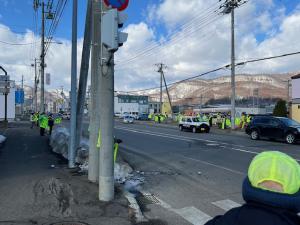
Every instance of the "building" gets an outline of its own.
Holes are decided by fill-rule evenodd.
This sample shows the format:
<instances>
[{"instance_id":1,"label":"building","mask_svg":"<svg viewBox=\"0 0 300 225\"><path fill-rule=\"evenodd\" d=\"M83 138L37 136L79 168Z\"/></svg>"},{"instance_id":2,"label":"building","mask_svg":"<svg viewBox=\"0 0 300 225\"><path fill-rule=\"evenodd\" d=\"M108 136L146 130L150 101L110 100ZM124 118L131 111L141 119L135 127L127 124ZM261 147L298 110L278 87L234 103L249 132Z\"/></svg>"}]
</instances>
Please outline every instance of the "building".
<instances>
[{"instance_id":1,"label":"building","mask_svg":"<svg viewBox=\"0 0 300 225\"><path fill-rule=\"evenodd\" d=\"M292 100L291 104L290 113L291 118L299 122L300 122L300 74L297 75L292 77Z\"/></svg>"},{"instance_id":2,"label":"building","mask_svg":"<svg viewBox=\"0 0 300 225\"><path fill-rule=\"evenodd\" d=\"M116 95L114 98L114 111L115 115L121 115L125 113L135 114L137 115L138 114L149 113L149 107L148 102L149 104L149 100L148 96L144 96L126 95Z\"/></svg>"}]
</instances>

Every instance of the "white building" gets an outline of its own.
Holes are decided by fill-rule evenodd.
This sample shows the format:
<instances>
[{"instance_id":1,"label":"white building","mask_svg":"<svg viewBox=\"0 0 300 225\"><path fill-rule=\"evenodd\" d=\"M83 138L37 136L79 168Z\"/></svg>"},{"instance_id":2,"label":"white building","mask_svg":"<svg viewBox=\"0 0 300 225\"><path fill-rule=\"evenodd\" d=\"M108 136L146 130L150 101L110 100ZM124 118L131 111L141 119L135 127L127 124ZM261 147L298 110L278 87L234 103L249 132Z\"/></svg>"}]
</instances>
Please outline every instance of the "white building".
<instances>
[{"instance_id":1,"label":"white building","mask_svg":"<svg viewBox=\"0 0 300 225\"><path fill-rule=\"evenodd\" d=\"M135 114L139 114L148 113L149 111L148 100L148 96L144 96L124 95L116 95L114 98L114 111L115 115L121 115L124 113Z\"/></svg>"}]
</instances>

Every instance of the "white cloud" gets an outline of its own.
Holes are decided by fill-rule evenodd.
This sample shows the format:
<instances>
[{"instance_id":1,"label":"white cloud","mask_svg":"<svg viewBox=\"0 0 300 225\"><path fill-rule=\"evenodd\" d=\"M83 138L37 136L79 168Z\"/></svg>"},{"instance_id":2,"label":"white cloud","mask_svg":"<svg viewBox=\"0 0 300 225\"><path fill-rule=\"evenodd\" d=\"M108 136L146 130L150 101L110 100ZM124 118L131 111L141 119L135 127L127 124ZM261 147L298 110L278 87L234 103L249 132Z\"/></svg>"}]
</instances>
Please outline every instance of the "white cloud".
<instances>
[{"instance_id":1,"label":"white cloud","mask_svg":"<svg viewBox=\"0 0 300 225\"><path fill-rule=\"evenodd\" d=\"M34 35L33 31L27 30L25 34L17 34L13 32L6 26L0 24L0 40L10 44L0 43L0 58L1 64L8 72L12 80L15 80L18 85L23 74L24 76L25 84L32 86L34 79L34 68L30 65L34 63L34 57L39 59L40 51L40 38ZM65 89L70 89L70 76L71 54L71 43L69 40L59 39L63 43L62 45L52 44L51 45L45 59L46 66L45 73L51 73L51 85L45 87L49 89L55 89L61 86L65 86ZM78 75L79 73L82 46L82 42L81 38L78 42ZM16 44L18 45L9 45L11 44ZM27 44L29 43L35 43L33 44Z\"/></svg>"},{"instance_id":2,"label":"white cloud","mask_svg":"<svg viewBox=\"0 0 300 225\"><path fill-rule=\"evenodd\" d=\"M173 81L213 69L230 62L230 15L223 16L214 23L209 22L217 18L218 14L205 15L205 10L208 6L205 0L178 1L172 0L164 0L158 5L150 7L150 15L147 20L153 19L148 26L143 26L141 30L139 25L130 25L137 29L128 29L130 42L117 53L117 60L122 62L116 68L116 86L118 90L133 89L159 85L159 76L155 69L154 63L164 62L169 67L166 73L167 81ZM297 37L300 32L300 22L299 9L286 15L285 9L282 5L278 6L271 0L252 0L236 10L236 59L243 59L253 58L276 55L300 50L300 44ZM285 58L246 65L237 69L238 72L262 73L267 72L285 72L300 71L299 56ZM160 34L150 26L159 22L163 23L168 31L168 35L162 38L162 43L156 40ZM135 49L142 49L140 48L151 49L144 54ZM184 29L178 29L179 24L185 24ZM138 40L139 48L132 47ZM199 12L196 17L192 12ZM146 38L150 32L151 39ZM221 72L228 74L229 70ZM186 24L186 20L191 22ZM151 36L154 32L155 37Z\"/></svg>"}]
</instances>

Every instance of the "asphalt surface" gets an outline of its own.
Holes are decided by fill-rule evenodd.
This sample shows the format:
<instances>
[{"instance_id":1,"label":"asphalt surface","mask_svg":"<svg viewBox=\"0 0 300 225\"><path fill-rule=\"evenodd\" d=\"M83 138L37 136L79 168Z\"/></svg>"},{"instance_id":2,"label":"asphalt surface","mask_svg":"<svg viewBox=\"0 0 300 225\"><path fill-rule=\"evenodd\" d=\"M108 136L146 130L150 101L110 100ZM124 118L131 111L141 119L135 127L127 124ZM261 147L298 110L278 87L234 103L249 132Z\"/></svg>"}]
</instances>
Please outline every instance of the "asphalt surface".
<instances>
[{"instance_id":1,"label":"asphalt surface","mask_svg":"<svg viewBox=\"0 0 300 225\"><path fill-rule=\"evenodd\" d=\"M300 145L289 145L284 143L265 140L255 141L251 140L246 134L239 132L235 134L213 130L208 134L200 133L194 134L190 132L180 132L177 128L170 126L165 127L145 124L126 124L116 121L115 126L115 135L124 141L121 145L121 155L146 179L141 191L146 197L141 197L141 205L146 216L150 218L159 218L173 225L203 224L210 218L223 213L229 209L243 203L241 192L241 185L246 176L249 163L256 154L269 150L285 152L300 161Z\"/></svg>"},{"instance_id":2,"label":"asphalt surface","mask_svg":"<svg viewBox=\"0 0 300 225\"><path fill-rule=\"evenodd\" d=\"M88 182L87 177L67 168L66 161L57 155L53 154L48 144L48 136L40 137L38 128L30 129L29 123L20 122L11 124L4 134L7 138L6 143L0 149L0 225L47 225L58 222L67 221L80 221L92 225L128 225L132 224L129 217L127 201L117 189L116 191L116 199L110 203L106 203L98 201L98 185Z\"/></svg>"}]
</instances>

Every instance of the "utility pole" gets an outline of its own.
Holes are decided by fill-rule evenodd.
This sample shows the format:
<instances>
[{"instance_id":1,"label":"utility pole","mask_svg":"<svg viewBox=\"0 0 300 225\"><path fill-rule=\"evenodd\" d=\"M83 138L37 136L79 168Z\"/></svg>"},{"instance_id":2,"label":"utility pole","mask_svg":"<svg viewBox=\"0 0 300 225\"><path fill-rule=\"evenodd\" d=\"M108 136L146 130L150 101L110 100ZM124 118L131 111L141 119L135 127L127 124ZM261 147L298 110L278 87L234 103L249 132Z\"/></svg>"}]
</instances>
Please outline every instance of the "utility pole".
<instances>
[{"instance_id":1,"label":"utility pole","mask_svg":"<svg viewBox=\"0 0 300 225\"><path fill-rule=\"evenodd\" d=\"M110 201L114 199L114 122L113 114L114 110L114 53L126 42L128 34L118 31L122 27L126 19L126 15L119 12L115 9L108 9L104 8L103 1L101 1L101 46L100 44L101 52L100 57L101 61L100 80L100 96L100 127L99 140L100 144L99 165L99 200L104 201Z\"/></svg>"},{"instance_id":2,"label":"utility pole","mask_svg":"<svg viewBox=\"0 0 300 225\"><path fill-rule=\"evenodd\" d=\"M159 63L161 64L156 64L157 67L158 65L158 71L156 72L159 72L161 76L161 80L160 93L160 113L162 113L162 81L163 81L165 86L168 98L169 103L171 108L171 115L173 119L173 113L172 104L168 88L165 77L164 73L164 69L167 68L163 63Z\"/></svg>"},{"instance_id":3,"label":"utility pole","mask_svg":"<svg viewBox=\"0 0 300 225\"><path fill-rule=\"evenodd\" d=\"M44 87L44 78L45 60L45 5L44 1L40 4L42 4L42 20L41 37L42 35L41 42L41 57L40 55L41 61L41 85L40 102L40 111L41 113L45 112L45 105L44 96L45 92Z\"/></svg>"},{"instance_id":4,"label":"utility pole","mask_svg":"<svg viewBox=\"0 0 300 225\"><path fill-rule=\"evenodd\" d=\"M34 67L34 71L35 75L34 80L34 86L33 101L33 105L34 105L33 109L36 113L38 111L37 108L37 60L35 57L34 62L35 63L30 65L33 67Z\"/></svg>"},{"instance_id":5,"label":"utility pole","mask_svg":"<svg viewBox=\"0 0 300 225\"><path fill-rule=\"evenodd\" d=\"M248 1L246 0L225 0L225 2L219 7L224 9L222 13L227 14L231 14L231 90L232 88L231 95L231 129L234 130L235 128L235 118L236 110L235 106L236 94L235 73L235 27L234 29L235 21L235 8L239 7L240 5L244 4Z\"/></svg>"},{"instance_id":6,"label":"utility pole","mask_svg":"<svg viewBox=\"0 0 300 225\"><path fill-rule=\"evenodd\" d=\"M90 55L91 37L91 23L92 5L92 1L88 0L87 3L86 19L85 24L85 28L83 46L80 72L79 85L77 97L77 105L76 132L76 147L75 149L77 150L80 144L82 129L82 123L85 104L86 94L88 76L89 66Z\"/></svg>"},{"instance_id":7,"label":"utility pole","mask_svg":"<svg viewBox=\"0 0 300 225\"><path fill-rule=\"evenodd\" d=\"M162 114L162 79L163 81L162 73L159 71L157 72L160 72L160 114ZM162 66L162 62L160 65L160 69L159 70L161 70Z\"/></svg>"},{"instance_id":8,"label":"utility pole","mask_svg":"<svg viewBox=\"0 0 300 225\"><path fill-rule=\"evenodd\" d=\"M114 135L114 120L113 116L114 112L114 52L108 50L104 45L101 38L101 70L99 84L100 82L100 105L106 107L100 107L100 128L101 142L99 158L99 200L104 201L110 201L114 199L114 161L113 157ZM101 20L103 20L102 16L106 11L103 4L101 4ZM101 30L102 28L102 24L101 22Z\"/></svg>"},{"instance_id":9,"label":"utility pole","mask_svg":"<svg viewBox=\"0 0 300 225\"><path fill-rule=\"evenodd\" d=\"M90 115L90 119L89 128L90 132L89 139L89 157L88 178L90 181L95 182L99 179L99 150L97 147L97 143L100 127L100 96L99 92L100 86L99 81L100 77L101 43L101 8L102 0L92 0L92 38L91 61L91 103L89 115Z\"/></svg>"},{"instance_id":10,"label":"utility pole","mask_svg":"<svg viewBox=\"0 0 300 225\"><path fill-rule=\"evenodd\" d=\"M235 105L236 92L235 75L235 41L234 16L234 7L232 7L231 12L231 87L232 91L231 96L231 129L234 130L235 128L235 116L236 112ZM232 0L232 4L234 4L236 0Z\"/></svg>"},{"instance_id":11,"label":"utility pole","mask_svg":"<svg viewBox=\"0 0 300 225\"><path fill-rule=\"evenodd\" d=\"M24 94L24 76L22 75L21 85L21 89ZM24 109L24 104L22 100L21 102L21 115L23 115Z\"/></svg>"},{"instance_id":12,"label":"utility pole","mask_svg":"<svg viewBox=\"0 0 300 225\"><path fill-rule=\"evenodd\" d=\"M70 135L70 139L68 156L69 160L69 168L74 168L75 166L76 138L76 98L77 76L77 16L78 0L73 0L73 4L72 25L72 45L71 66L71 112Z\"/></svg>"}]
</instances>

